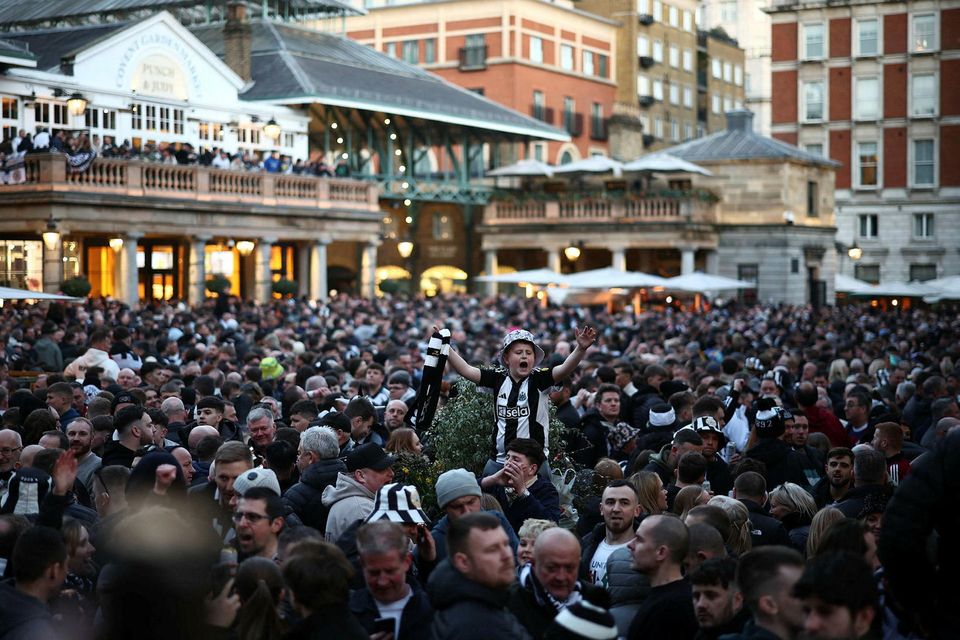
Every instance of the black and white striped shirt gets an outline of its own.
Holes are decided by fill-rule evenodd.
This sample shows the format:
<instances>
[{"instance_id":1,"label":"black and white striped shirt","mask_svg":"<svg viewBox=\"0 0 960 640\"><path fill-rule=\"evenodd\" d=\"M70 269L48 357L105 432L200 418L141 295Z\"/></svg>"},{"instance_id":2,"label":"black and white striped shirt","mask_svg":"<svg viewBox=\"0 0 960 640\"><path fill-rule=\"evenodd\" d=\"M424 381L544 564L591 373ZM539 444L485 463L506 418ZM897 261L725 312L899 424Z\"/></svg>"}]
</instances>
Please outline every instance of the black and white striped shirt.
<instances>
[{"instance_id":1,"label":"black and white striped shirt","mask_svg":"<svg viewBox=\"0 0 960 640\"><path fill-rule=\"evenodd\" d=\"M549 434L549 389L554 386L553 369L536 369L530 376L518 381L513 380L506 370L481 370L481 378L478 386L493 389L496 395L495 412L496 423L491 450L491 457L501 464L506 462L506 446L516 438L530 438L542 445L545 455L548 455Z\"/></svg>"}]
</instances>

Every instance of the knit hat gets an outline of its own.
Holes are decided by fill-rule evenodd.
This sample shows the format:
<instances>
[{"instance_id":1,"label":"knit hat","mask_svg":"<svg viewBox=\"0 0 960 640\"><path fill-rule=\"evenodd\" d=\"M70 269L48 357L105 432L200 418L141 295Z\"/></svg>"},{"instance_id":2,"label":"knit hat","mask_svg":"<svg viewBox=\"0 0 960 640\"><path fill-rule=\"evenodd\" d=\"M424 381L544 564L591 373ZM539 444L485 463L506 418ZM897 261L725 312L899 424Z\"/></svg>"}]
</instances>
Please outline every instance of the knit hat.
<instances>
[{"instance_id":1,"label":"knit hat","mask_svg":"<svg viewBox=\"0 0 960 640\"><path fill-rule=\"evenodd\" d=\"M442 509L449 503L464 496L475 496L480 498L482 494L479 484L473 474L462 468L447 471L439 476L435 486L438 506Z\"/></svg>"},{"instance_id":2,"label":"knit hat","mask_svg":"<svg viewBox=\"0 0 960 640\"><path fill-rule=\"evenodd\" d=\"M261 359L260 366L263 380L268 380L278 378L283 375L284 369L274 356Z\"/></svg>"},{"instance_id":3,"label":"knit hat","mask_svg":"<svg viewBox=\"0 0 960 640\"><path fill-rule=\"evenodd\" d=\"M758 410L755 419L755 427L758 438L779 438L785 431L785 424L782 414L777 410L777 406L774 400L770 398L761 398L757 403Z\"/></svg>"},{"instance_id":4,"label":"knit hat","mask_svg":"<svg viewBox=\"0 0 960 640\"><path fill-rule=\"evenodd\" d=\"M391 522L414 524L429 524L429 519L421 508L421 499L415 486L398 483L392 483L383 486L378 492L375 499L373 511L367 519L367 523L382 520L387 520Z\"/></svg>"},{"instance_id":5,"label":"knit hat","mask_svg":"<svg viewBox=\"0 0 960 640\"><path fill-rule=\"evenodd\" d=\"M278 497L281 495L281 491L278 479L274 471L270 469L260 468L255 468L243 473L236 477L234 484L234 490L237 496L242 497L249 490L256 487L265 487L275 492Z\"/></svg>"},{"instance_id":6,"label":"knit hat","mask_svg":"<svg viewBox=\"0 0 960 640\"><path fill-rule=\"evenodd\" d=\"M520 329L516 329L507 333L503 340L500 356L501 362L506 366L506 355L511 345L516 342L521 341L530 343L534 349L535 355L535 360L532 366L537 367L542 362L545 356L544 350L536 344L533 334L528 331Z\"/></svg>"},{"instance_id":7,"label":"knit hat","mask_svg":"<svg viewBox=\"0 0 960 640\"><path fill-rule=\"evenodd\" d=\"M650 408L649 415L648 424L650 428L662 430L667 428L675 426L677 421L675 411L673 407L667 403L657 403Z\"/></svg>"},{"instance_id":8,"label":"knit hat","mask_svg":"<svg viewBox=\"0 0 960 640\"><path fill-rule=\"evenodd\" d=\"M544 639L569 640L613 640L618 637L618 631L615 620L609 612L582 599L581 601L566 607L554 618L544 635Z\"/></svg>"}]
</instances>

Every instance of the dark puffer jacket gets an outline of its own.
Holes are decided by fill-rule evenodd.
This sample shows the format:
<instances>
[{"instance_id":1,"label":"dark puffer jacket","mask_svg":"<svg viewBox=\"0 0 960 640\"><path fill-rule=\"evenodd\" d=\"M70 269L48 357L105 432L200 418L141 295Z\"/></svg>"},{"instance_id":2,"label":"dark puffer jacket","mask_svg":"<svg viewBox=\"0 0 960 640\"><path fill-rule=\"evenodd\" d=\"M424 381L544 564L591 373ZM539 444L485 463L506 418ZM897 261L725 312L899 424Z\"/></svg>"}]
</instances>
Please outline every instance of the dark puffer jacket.
<instances>
[{"instance_id":1,"label":"dark puffer jacket","mask_svg":"<svg viewBox=\"0 0 960 640\"><path fill-rule=\"evenodd\" d=\"M936 449L913 466L912 473L899 485L885 511L878 549L889 588L901 610L911 612L912 620L921 623L931 637L954 637L960 625L960 591L956 587L956 578L960 572L960 524L960 431L955 430L943 439ZM939 536L936 564L927 555L927 539L934 530Z\"/></svg>"},{"instance_id":2,"label":"dark puffer jacket","mask_svg":"<svg viewBox=\"0 0 960 640\"><path fill-rule=\"evenodd\" d=\"M758 444L746 452L746 456L763 462L766 466L766 483L768 488L772 489L787 482L798 484L802 488L809 489L809 484L803 469L801 460L791 447L781 440L773 438L760 440Z\"/></svg>"},{"instance_id":3,"label":"dark puffer jacket","mask_svg":"<svg viewBox=\"0 0 960 640\"><path fill-rule=\"evenodd\" d=\"M492 638L499 640L532 640L527 631L506 607L510 591L493 589L467 579L448 562L444 561L436 569L429 580L428 591L433 606L436 611L431 630L433 640L488 640Z\"/></svg>"},{"instance_id":4,"label":"dark puffer jacket","mask_svg":"<svg viewBox=\"0 0 960 640\"><path fill-rule=\"evenodd\" d=\"M309 466L303 473L299 482L293 486L284 494L283 499L286 504L305 524L322 532L325 530L328 510L322 503L322 495L325 488L336 484L338 472L346 472L345 464L338 458L317 461Z\"/></svg>"}]
</instances>

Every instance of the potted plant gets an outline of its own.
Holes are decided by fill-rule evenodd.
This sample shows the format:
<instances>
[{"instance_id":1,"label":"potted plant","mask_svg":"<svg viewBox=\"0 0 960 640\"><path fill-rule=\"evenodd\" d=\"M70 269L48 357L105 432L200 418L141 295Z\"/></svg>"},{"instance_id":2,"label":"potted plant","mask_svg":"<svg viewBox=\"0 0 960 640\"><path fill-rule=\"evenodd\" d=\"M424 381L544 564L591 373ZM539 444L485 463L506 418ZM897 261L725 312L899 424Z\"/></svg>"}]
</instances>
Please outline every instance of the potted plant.
<instances>
[{"instance_id":1,"label":"potted plant","mask_svg":"<svg viewBox=\"0 0 960 640\"><path fill-rule=\"evenodd\" d=\"M294 280L283 278L272 283L272 292L282 297L295 296L299 291L298 283Z\"/></svg>"},{"instance_id":2,"label":"potted plant","mask_svg":"<svg viewBox=\"0 0 960 640\"><path fill-rule=\"evenodd\" d=\"M91 284L85 276L80 275L68 279L63 282L61 286L61 290L63 294L73 297L84 297L88 296L92 288Z\"/></svg>"},{"instance_id":3,"label":"potted plant","mask_svg":"<svg viewBox=\"0 0 960 640\"><path fill-rule=\"evenodd\" d=\"M205 281L205 287L207 291L216 294L221 294L228 290L231 286L230 280L221 274L214 274Z\"/></svg>"}]
</instances>

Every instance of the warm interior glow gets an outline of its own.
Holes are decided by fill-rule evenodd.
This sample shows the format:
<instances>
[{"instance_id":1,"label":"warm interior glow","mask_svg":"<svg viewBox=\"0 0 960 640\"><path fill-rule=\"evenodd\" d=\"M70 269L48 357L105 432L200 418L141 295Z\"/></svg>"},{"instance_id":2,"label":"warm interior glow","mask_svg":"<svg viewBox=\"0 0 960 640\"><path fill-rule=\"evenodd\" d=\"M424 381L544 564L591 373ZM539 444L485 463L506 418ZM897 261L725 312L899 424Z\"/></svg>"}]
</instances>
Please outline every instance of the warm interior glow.
<instances>
[{"instance_id":1,"label":"warm interior glow","mask_svg":"<svg viewBox=\"0 0 960 640\"><path fill-rule=\"evenodd\" d=\"M67 101L67 105L69 113L75 116L83 115L89 102L80 93L76 92L69 97Z\"/></svg>"},{"instance_id":2,"label":"warm interior glow","mask_svg":"<svg viewBox=\"0 0 960 640\"><path fill-rule=\"evenodd\" d=\"M42 233L43 242L46 248L50 251L52 251L56 249L58 242L60 238L60 234L55 230L49 230Z\"/></svg>"}]
</instances>

